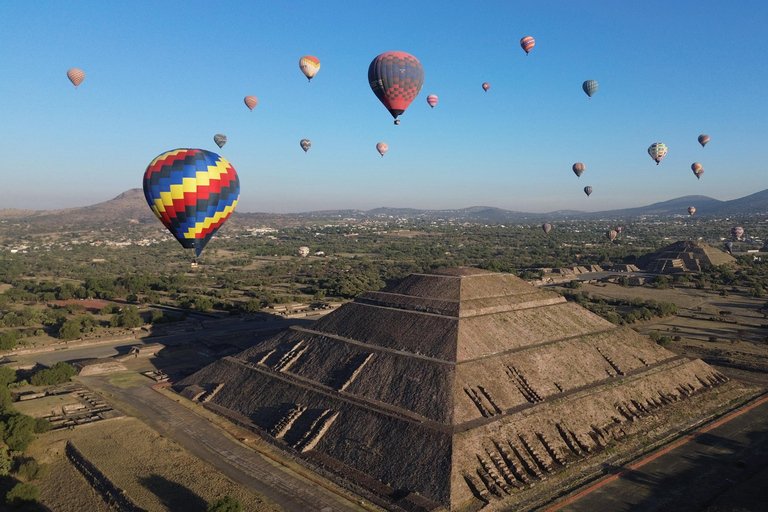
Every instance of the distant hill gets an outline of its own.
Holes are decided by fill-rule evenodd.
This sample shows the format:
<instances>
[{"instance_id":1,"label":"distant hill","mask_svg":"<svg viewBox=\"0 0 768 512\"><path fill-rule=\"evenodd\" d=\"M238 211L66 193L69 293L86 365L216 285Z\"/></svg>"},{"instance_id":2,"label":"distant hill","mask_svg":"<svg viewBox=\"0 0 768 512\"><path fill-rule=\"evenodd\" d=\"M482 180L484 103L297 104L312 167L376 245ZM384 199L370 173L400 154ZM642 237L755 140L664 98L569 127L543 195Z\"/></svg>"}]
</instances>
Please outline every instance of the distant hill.
<instances>
[{"instance_id":1,"label":"distant hill","mask_svg":"<svg viewBox=\"0 0 768 512\"><path fill-rule=\"evenodd\" d=\"M727 201L723 201L700 195L685 196L641 207L595 212L564 210L545 213L531 213L512 211L489 206L475 206L461 209L429 210L381 207L366 211L351 209L328 210L288 214L235 212L229 222L233 227L271 222L278 222L286 226L300 223L309 219L385 218L462 219L467 221L500 223L519 222L534 222L559 219L625 218L648 216L666 217L684 215L689 206L696 206L696 217L768 214L768 189L742 198ZM0 220L14 220L41 227L60 228L82 223L113 224L122 222L143 223L157 223L155 216L147 206L142 189L136 188L124 192L111 200L89 206L57 210L34 210L0 209Z\"/></svg>"}]
</instances>

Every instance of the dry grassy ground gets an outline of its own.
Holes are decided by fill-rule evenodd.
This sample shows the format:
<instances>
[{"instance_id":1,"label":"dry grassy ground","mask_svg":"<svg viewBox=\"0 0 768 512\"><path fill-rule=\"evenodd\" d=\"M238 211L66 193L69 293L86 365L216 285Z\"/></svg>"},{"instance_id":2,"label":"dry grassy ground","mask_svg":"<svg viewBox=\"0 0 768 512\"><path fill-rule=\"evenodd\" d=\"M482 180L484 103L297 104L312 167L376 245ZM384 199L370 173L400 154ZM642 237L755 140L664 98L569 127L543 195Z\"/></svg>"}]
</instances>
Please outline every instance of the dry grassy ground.
<instances>
[{"instance_id":1,"label":"dry grassy ground","mask_svg":"<svg viewBox=\"0 0 768 512\"><path fill-rule=\"evenodd\" d=\"M258 495L232 481L187 452L176 443L160 435L137 419L125 418L100 422L76 429L51 432L42 436L32 445L30 454L42 462L51 463L51 470L39 484L42 502L52 510L57 512L106 511L111 510L64 456L64 447L67 440L71 441L89 461L96 465L118 488L123 489L137 506L148 511L170 511L189 512L204 511L209 502L227 495L235 496L243 505L245 510L258 512L276 510Z\"/></svg>"}]
</instances>

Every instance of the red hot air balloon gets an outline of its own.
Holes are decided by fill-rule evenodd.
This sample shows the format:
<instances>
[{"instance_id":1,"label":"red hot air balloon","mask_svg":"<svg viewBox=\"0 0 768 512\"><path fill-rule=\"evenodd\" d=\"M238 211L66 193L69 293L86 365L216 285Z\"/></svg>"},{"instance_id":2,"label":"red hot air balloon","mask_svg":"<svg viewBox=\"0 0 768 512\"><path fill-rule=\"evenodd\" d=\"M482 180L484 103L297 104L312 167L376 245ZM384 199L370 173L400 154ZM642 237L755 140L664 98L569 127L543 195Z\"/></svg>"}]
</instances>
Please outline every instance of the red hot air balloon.
<instances>
[{"instance_id":1,"label":"red hot air balloon","mask_svg":"<svg viewBox=\"0 0 768 512\"><path fill-rule=\"evenodd\" d=\"M384 142L379 142L376 146L377 151L378 151L383 158L384 154L388 151L388 144Z\"/></svg>"},{"instance_id":2,"label":"red hot air balloon","mask_svg":"<svg viewBox=\"0 0 768 512\"><path fill-rule=\"evenodd\" d=\"M526 57L530 51L534 46L535 42L534 38L530 36L525 36L527 37L523 37L520 41L520 45L525 52L526 52Z\"/></svg>"},{"instance_id":3,"label":"red hot air balloon","mask_svg":"<svg viewBox=\"0 0 768 512\"><path fill-rule=\"evenodd\" d=\"M258 103L258 99L254 96L245 96L244 101L244 102L248 108L252 111Z\"/></svg>"},{"instance_id":4,"label":"red hot air balloon","mask_svg":"<svg viewBox=\"0 0 768 512\"><path fill-rule=\"evenodd\" d=\"M483 90L487 92L489 90L490 86L490 84L486 82L487 83L483 83L482 86Z\"/></svg>"},{"instance_id":5,"label":"red hot air balloon","mask_svg":"<svg viewBox=\"0 0 768 512\"><path fill-rule=\"evenodd\" d=\"M77 68L72 68L67 71L67 76L73 84L77 88L84 79L86 74L81 70Z\"/></svg>"},{"instance_id":6,"label":"red hot air balloon","mask_svg":"<svg viewBox=\"0 0 768 512\"><path fill-rule=\"evenodd\" d=\"M368 78L371 89L377 97L388 110L395 120L395 124L399 124L398 116L404 112L420 92L424 81L424 73L422 65L414 56L404 52L396 51L382 53L372 60L368 72Z\"/></svg>"},{"instance_id":7,"label":"red hot air balloon","mask_svg":"<svg viewBox=\"0 0 768 512\"><path fill-rule=\"evenodd\" d=\"M430 107L434 108L434 107L438 102L438 96L434 94L431 94L427 96L426 100Z\"/></svg>"},{"instance_id":8,"label":"red hot air balloon","mask_svg":"<svg viewBox=\"0 0 768 512\"><path fill-rule=\"evenodd\" d=\"M582 163L578 162L573 164L572 169L574 173L575 173L577 177L580 177L585 170L585 165Z\"/></svg>"}]
</instances>

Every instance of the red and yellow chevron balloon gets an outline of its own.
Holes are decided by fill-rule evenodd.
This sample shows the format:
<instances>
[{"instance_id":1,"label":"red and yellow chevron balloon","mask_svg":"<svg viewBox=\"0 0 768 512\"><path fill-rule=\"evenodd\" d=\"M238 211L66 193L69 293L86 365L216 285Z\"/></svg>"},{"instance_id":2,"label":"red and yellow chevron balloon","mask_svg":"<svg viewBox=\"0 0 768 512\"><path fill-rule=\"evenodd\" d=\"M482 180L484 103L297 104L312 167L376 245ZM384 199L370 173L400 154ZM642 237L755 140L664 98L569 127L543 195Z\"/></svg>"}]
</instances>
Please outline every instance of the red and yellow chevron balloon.
<instances>
[{"instance_id":1,"label":"red and yellow chevron balloon","mask_svg":"<svg viewBox=\"0 0 768 512\"><path fill-rule=\"evenodd\" d=\"M198 257L216 232L231 215L237 203L240 190L239 178L233 166L225 159L214 153L205 150L180 148L166 152L156 157L149 165L144 173L143 188L148 204L157 217L181 244L185 248L194 248Z\"/></svg>"},{"instance_id":2,"label":"red and yellow chevron balloon","mask_svg":"<svg viewBox=\"0 0 768 512\"><path fill-rule=\"evenodd\" d=\"M313 56L307 55L301 58L299 62L299 66L303 74L307 77L310 82L315 75L320 69L320 60Z\"/></svg>"}]
</instances>

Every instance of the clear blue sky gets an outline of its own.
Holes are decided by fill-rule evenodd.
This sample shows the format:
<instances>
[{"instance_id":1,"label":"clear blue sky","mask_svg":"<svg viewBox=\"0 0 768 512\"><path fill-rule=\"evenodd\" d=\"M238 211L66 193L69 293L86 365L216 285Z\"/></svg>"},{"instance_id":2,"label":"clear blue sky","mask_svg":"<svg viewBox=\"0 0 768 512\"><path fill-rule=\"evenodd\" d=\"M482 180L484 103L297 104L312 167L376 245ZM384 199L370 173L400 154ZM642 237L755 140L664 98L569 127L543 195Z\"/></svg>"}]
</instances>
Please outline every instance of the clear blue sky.
<instances>
[{"instance_id":1,"label":"clear blue sky","mask_svg":"<svg viewBox=\"0 0 768 512\"><path fill-rule=\"evenodd\" d=\"M295 212L324 209L392 207L455 208L484 205L534 213L570 208L589 211L644 205L694 193L728 200L768 188L766 169L768 54L768 4L764 0L652 2L582 1L387 1L235 2L134 0L129 2L49 1L6 2L0 21L0 148L0 208L47 209L95 204L141 185L144 169L157 154L179 147L203 148L219 153L231 162L241 178L240 211ZM425 86L397 125L367 85L367 66L380 52L400 50L417 56L425 70ZM310 84L300 71L297 60L306 53L320 58L322 68ZM670 151L658 167L647 154L647 147L657 141L666 143ZM86 79L76 90L65 75L72 66L85 70ZM590 101L580 88L584 80L597 79L600 88ZM527 58L518 41L529 34L537 43ZM251 113L242 101L245 95L257 95L260 104ZM215 133L226 133L230 141L220 151L212 141ZM697 160L706 172L698 182L689 167ZM570 168L578 160L587 166L579 180ZM383 159L374 148L380 140L390 145ZM430 110L425 96L437 93L439 104ZM712 137L705 149L695 139L703 132ZM303 137L313 142L307 155L298 144ZM582 190L586 184L595 188L588 199Z\"/></svg>"}]
</instances>

